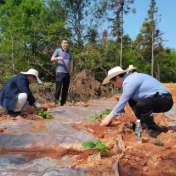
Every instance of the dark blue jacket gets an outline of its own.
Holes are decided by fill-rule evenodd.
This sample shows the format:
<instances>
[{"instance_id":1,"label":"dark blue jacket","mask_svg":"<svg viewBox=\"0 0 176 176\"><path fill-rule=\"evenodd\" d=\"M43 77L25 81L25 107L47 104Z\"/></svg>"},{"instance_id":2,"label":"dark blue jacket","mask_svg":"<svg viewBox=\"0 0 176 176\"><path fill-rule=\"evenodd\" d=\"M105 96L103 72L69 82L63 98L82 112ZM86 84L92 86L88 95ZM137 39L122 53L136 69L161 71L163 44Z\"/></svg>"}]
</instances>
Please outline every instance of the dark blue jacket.
<instances>
[{"instance_id":1,"label":"dark blue jacket","mask_svg":"<svg viewBox=\"0 0 176 176\"><path fill-rule=\"evenodd\" d=\"M29 88L29 82L26 76L22 74L19 75L9 80L3 89L0 94L0 105L4 108L9 110L13 110L17 102L19 93L26 93L27 95L27 100L31 106L35 103L35 99L32 94L32 93Z\"/></svg>"}]
</instances>

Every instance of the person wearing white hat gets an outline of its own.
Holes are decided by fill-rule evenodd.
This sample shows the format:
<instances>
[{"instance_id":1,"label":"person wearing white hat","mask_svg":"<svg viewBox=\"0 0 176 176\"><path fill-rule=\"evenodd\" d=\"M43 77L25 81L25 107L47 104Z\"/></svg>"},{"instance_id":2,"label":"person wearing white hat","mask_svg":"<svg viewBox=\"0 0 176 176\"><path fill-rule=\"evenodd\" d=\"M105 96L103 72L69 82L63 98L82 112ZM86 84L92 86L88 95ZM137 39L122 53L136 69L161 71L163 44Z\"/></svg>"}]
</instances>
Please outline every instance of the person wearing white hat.
<instances>
[{"instance_id":1,"label":"person wearing white hat","mask_svg":"<svg viewBox=\"0 0 176 176\"><path fill-rule=\"evenodd\" d=\"M29 88L29 85L33 83L37 80L38 83L42 83L38 76L38 71L34 69L30 69L26 72L20 72L21 74L9 80L2 90L0 94L0 105L4 108L8 110L8 114L15 117L21 114L21 111L28 107L29 105L32 106L34 105L35 107L40 108L41 106L40 104L36 102L34 97L32 94L32 93Z\"/></svg>"},{"instance_id":2,"label":"person wearing white hat","mask_svg":"<svg viewBox=\"0 0 176 176\"><path fill-rule=\"evenodd\" d=\"M132 66L134 65L129 65L129 67L127 69L127 73L129 73L132 72L130 73L136 72L136 67Z\"/></svg>"},{"instance_id":3,"label":"person wearing white hat","mask_svg":"<svg viewBox=\"0 0 176 176\"><path fill-rule=\"evenodd\" d=\"M129 70L122 70L122 68L118 66L113 68L108 72L108 76L104 79L103 84L111 83L113 85L117 88L121 89L122 87L122 94L118 102L110 114L103 119L100 125L101 126L106 126L110 124L113 118L114 118L122 113L126 104L129 103L129 104L133 110L137 118L141 120L142 123L145 123L148 129L147 136L152 137L156 137L160 132L153 118L152 113L158 113L165 112L169 111L172 107L173 105L173 101L172 96L164 86L157 80L151 76L144 74L136 72L132 73L125 73Z\"/></svg>"}]
</instances>

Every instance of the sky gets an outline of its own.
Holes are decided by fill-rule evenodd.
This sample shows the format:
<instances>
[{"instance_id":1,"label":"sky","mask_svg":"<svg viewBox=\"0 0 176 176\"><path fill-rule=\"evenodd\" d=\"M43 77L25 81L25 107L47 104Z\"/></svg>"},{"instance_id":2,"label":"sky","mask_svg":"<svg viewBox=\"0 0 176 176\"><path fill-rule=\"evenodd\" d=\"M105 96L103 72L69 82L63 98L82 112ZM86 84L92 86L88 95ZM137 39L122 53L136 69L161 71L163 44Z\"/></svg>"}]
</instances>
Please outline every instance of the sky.
<instances>
[{"instance_id":1,"label":"sky","mask_svg":"<svg viewBox=\"0 0 176 176\"><path fill-rule=\"evenodd\" d=\"M176 9L175 11L176 5L176 0L156 0L156 7L158 7L158 11L157 15L161 15L161 21L158 25L159 30L164 33L162 37L164 41L165 40L166 40L164 43L164 47L167 47L176 49ZM130 13L126 15L124 15L124 34L128 34L132 40L135 40L137 35L138 35L142 26L142 24L147 16L147 12L150 7L149 7L151 0L135 0L134 4L130 5L131 8L135 8L136 10L136 14ZM107 26L109 22L107 22L106 25ZM109 32L110 28L109 30L108 28L108 34Z\"/></svg>"}]
</instances>

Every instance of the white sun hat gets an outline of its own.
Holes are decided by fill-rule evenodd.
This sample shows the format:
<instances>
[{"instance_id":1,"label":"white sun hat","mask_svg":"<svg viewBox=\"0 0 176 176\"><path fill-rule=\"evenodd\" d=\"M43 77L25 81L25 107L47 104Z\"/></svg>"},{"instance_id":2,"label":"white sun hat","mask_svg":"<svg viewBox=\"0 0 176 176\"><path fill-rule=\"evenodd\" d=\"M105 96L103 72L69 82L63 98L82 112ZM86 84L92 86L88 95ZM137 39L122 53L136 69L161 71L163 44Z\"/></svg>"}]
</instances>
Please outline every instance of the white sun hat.
<instances>
[{"instance_id":1,"label":"white sun hat","mask_svg":"<svg viewBox=\"0 0 176 176\"><path fill-rule=\"evenodd\" d=\"M128 72L132 70L135 70L137 68L132 65L128 65L130 66L126 69L127 71Z\"/></svg>"},{"instance_id":2,"label":"white sun hat","mask_svg":"<svg viewBox=\"0 0 176 176\"><path fill-rule=\"evenodd\" d=\"M127 70L123 70L121 67L117 66L113 68L108 71L108 75L104 80L102 84L106 84L109 83L109 80L114 77L120 74L127 72Z\"/></svg>"},{"instance_id":3,"label":"white sun hat","mask_svg":"<svg viewBox=\"0 0 176 176\"><path fill-rule=\"evenodd\" d=\"M30 69L26 72L19 72L22 74L27 75L31 75L35 76L38 82L38 83L42 83L43 82L39 79L38 75L39 75L37 70L33 69Z\"/></svg>"}]
</instances>

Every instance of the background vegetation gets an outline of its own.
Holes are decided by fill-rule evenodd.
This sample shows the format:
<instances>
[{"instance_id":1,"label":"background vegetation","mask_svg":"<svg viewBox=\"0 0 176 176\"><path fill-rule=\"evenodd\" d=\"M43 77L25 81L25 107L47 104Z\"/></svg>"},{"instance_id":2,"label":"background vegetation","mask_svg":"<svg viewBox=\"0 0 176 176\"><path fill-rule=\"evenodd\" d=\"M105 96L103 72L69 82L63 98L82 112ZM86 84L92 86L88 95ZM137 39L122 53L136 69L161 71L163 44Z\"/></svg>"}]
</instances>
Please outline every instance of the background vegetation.
<instances>
[{"instance_id":1,"label":"background vegetation","mask_svg":"<svg viewBox=\"0 0 176 176\"><path fill-rule=\"evenodd\" d=\"M61 39L67 38L70 42L70 48L74 61L74 74L75 76L82 70L86 68L90 70L91 74L99 81L102 81L109 69L120 64L125 69L131 64L135 65L138 71L152 75L162 82L175 82L176 76L176 50L169 48L163 48L162 32L156 27L159 22L157 9L155 0L151 0L147 17L141 26L141 30L134 41L127 35L123 35L123 15L132 12L137 16L137 9L131 9L130 7L134 0L84 0L0 0L0 84L2 85L9 79L21 71L26 71L30 68L34 68L38 70L43 81L51 82L55 82L55 73L56 63L51 63L50 59L55 49L60 47ZM111 27L112 30L111 37L106 30L101 34L98 30L104 20L112 21L112 25L106 28ZM109 17L110 12L114 14L114 18Z\"/></svg>"}]
</instances>

